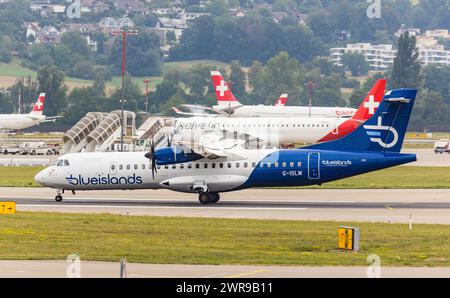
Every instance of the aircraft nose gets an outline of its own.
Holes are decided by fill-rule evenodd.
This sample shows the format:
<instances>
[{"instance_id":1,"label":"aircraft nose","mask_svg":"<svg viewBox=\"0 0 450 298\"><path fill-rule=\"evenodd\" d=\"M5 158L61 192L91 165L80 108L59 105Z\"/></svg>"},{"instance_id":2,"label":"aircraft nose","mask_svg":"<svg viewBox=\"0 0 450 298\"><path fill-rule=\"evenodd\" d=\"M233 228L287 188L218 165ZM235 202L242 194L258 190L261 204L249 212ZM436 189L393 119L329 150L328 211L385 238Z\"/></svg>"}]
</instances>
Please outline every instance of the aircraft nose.
<instances>
[{"instance_id":1,"label":"aircraft nose","mask_svg":"<svg viewBox=\"0 0 450 298\"><path fill-rule=\"evenodd\" d=\"M45 186L45 182L47 174L46 173L46 169L45 169L41 171L34 177L34 180L39 184L43 186Z\"/></svg>"}]
</instances>

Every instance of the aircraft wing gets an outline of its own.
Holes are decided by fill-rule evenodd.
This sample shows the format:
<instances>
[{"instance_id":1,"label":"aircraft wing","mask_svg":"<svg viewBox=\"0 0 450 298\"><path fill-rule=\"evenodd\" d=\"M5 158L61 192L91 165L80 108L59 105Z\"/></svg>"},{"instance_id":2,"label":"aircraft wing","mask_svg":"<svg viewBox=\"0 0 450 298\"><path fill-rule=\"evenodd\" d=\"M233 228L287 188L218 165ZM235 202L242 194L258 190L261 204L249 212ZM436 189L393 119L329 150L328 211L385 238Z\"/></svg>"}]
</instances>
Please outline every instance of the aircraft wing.
<instances>
[{"instance_id":1,"label":"aircraft wing","mask_svg":"<svg viewBox=\"0 0 450 298\"><path fill-rule=\"evenodd\" d=\"M207 158L216 159L221 157L231 159L240 159L245 158L233 152L235 151L244 149L241 146L245 144L245 140L239 139L231 139L223 137L223 135L216 133L207 133L201 137L198 143L193 143L188 141L184 141L178 142L182 145L189 148L194 152Z\"/></svg>"},{"instance_id":2,"label":"aircraft wing","mask_svg":"<svg viewBox=\"0 0 450 298\"><path fill-rule=\"evenodd\" d=\"M172 109L176 114L185 116L202 117L217 117L218 115L218 114L200 113L196 113L184 112L180 110L175 107L172 107Z\"/></svg>"}]
</instances>

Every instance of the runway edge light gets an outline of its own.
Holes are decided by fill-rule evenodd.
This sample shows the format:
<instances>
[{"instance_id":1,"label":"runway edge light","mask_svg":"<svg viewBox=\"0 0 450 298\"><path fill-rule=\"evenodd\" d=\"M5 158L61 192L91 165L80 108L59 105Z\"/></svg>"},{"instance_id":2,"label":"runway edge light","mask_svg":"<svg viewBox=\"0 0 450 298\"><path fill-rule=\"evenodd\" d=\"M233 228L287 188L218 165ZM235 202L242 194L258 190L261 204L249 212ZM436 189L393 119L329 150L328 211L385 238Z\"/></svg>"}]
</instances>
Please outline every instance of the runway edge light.
<instances>
[{"instance_id":1,"label":"runway edge light","mask_svg":"<svg viewBox=\"0 0 450 298\"><path fill-rule=\"evenodd\" d=\"M16 214L16 202L0 202L0 214Z\"/></svg>"},{"instance_id":2,"label":"runway edge light","mask_svg":"<svg viewBox=\"0 0 450 298\"><path fill-rule=\"evenodd\" d=\"M340 226L339 228L338 226L338 248L342 250L357 251L361 250L360 249L360 232L359 228L349 227Z\"/></svg>"}]
</instances>

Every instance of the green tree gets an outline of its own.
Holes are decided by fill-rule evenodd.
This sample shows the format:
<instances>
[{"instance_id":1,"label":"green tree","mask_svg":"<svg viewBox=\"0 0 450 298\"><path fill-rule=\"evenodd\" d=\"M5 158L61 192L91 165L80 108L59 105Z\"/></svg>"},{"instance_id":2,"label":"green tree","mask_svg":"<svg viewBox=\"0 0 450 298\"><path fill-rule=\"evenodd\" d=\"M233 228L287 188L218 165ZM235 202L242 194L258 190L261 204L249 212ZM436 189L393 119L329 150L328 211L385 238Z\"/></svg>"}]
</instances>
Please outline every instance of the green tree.
<instances>
[{"instance_id":1,"label":"green tree","mask_svg":"<svg viewBox=\"0 0 450 298\"><path fill-rule=\"evenodd\" d=\"M68 97L69 106L64 114L64 122L68 124L73 124L83 117L86 113L94 111L101 111L101 107L99 98L96 95L92 87L84 87L82 88L76 88L71 91Z\"/></svg>"},{"instance_id":2,"label":"green tree","mask_svg":"<svg viewBox=\"0 0 450 298\"><path fill-rule=\"evenodd\" d=\"M53 66L47 66L39 69L37 76L37 80L39 84L39 90L46 93L46 103L44 109L44 113L47 115L52 116L60 114L66 109L67 105L67 99L66 94L67 88L64 83L65 78L64 73L59 70Z\"/></svg>"},{"instance_id":3,"label":"green tree","mask_svg":"<svg viewBox=\"0 0 450 298\"><path fill-rule=\"evenodd\" d=\"M352 75L355 76L360 76L367 75L370 68L370 66L363 55L356 53L346 53L342 55L342 63L347 70L351 71Z\"/></svg>"},{"instance_id":4,"label":"green tree","mask_svg":"<svg viewBox=\"0 0 450 298\"><path fill-rule=\"evenodd\" d=\"M419 89L422 85L421 67L419 59L419 53L416 46L416 40L414 36L410 37L408 31L399 37L398 46L398 52L396 57L394 60L394 65L391 80L393 88L415 88Z\"/></svg>"},{"instance_id":5,"label":"green tree","mask_svg":"<svg viewBox=\"0 0 450 298\"><path fill-rule=\"evenodd\" d=\"M14 111L18 112L18 99L20 93L21 105L21 109L22 113L27 113L31 111L31 106L35 103L37 98L39 94L39 89L38 82L30 76L24 78L20 78L16 79L16 83L9 88L11 101L12 103L11 107L12 107Z\"/></svg>"},{"instance_id":6,"label":"green tree","mask_svg":"<svg viewBox=\"0 0 450 298\"><path fill-rule=\"evenodd\" d=\"M71 31L63 34L61 38L61 44L67 46L73 54L78 54L85 58L85 59L89 59L91 52L86 39L79 31Z\"/></svg>"},{"instance_id":7,"label":"green tree","mask_svg":"<svg viewBox=\"0 0 450 298\"><path fill-rule=\"evenodd\" d=\"M257 102L272 105L276 99L281 95L279 94L288 93L289 95L289 102L296 105L306 102L302 97L303 89L303 84L298 82L304 82L303 71L298 61L294 58L290 58L287 52L281 52L269 60L266 66L264 66L262 70L258 72L257 76L254 80L253 84L254 91L254 95L257 99Z\"/></svg>"},{"instance_id":8,"label":"green tree","mask_svg":"<svg viewBox=\"0 0 450 298\"><path fill-rule=\"evenodd\" d=\"M130 36L127 38L126 59L127 57L126 68L129 73L134 76L159 75L161 71L161 57L159 51L159 36L147 30L146 31L142 31L136 36ZM113 66L114 72L118 75L121 71L122 63L121 59L122 47L122 43L121 38L117 37L114 42L110 56L109 61Z\"/></svg>"},{"instance_id":9,"label":"green tree","mask_svg":"<svg viewBox=\"0 0 450 298\"><path fill-rule=\"evenodd\" d=\"M241 98L245 97L246 93L246 83L247 81L245 72L243 71L239 62L239 61L235 60L231 62L231 71L229 80L231 81L233 93L234 94L239 98Z\"/></svg>"}]
</instances>

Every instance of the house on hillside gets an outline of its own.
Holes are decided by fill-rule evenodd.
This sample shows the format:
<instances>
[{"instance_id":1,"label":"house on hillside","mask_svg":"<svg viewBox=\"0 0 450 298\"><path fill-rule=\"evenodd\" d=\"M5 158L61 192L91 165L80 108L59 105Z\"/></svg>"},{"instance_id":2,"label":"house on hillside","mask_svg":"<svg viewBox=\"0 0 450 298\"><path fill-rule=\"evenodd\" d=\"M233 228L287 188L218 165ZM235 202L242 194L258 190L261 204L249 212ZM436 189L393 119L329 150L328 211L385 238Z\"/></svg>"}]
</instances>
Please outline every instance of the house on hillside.
<instances>
[{"instance_id":1,"label":"house on hillside","mask_svg":"<svg viewBox=\"0 0 450 298\"><path fill-rule=\"evenodd\" d=\"M150 13L150 8L146 7L144 3L138 0L116 0L115 3L115 7L120 10L124 11L127 15L146 15Z\"/></svg>"},{"instance_id":2,"label":"house on hillside","mask_svg":"<svg viewBox=\"0 0 450 298\"><path fill-rule=\"evenodd\" d=\"M34 40L30 43L37 44L45 44L50 45L59 44L61 41L61 35L60 31L53 26L48 26L40 27L38 22L28 22L24 24L26 31L26 36L27 40Z\"/></svg>"},{"instance_id":3,"label":"house on hillside","mask_svg":"<svg viewBox=\"0 0 450 298\"><path fill-rule=\"evenodd\" d=\"M129 18L125 15L124 17L117 20L115 18L109 17L102 18L99 22L98 25L102 31L106 33L110 33L111 31L118 30L124 28L134 28L135 26L134 22Z\"/></svg>"},{"instance_id":4,"label":"house on hillside","mask_svg":"<svg viewBox=\"0 0 450 298\"><path fill-rule=\"evenodd\" d=\"M105 11L110 9L109 5L106 3L100 0L81 0L81 12L96 13L101 13Z\"/></svg>"}]
</instances>

